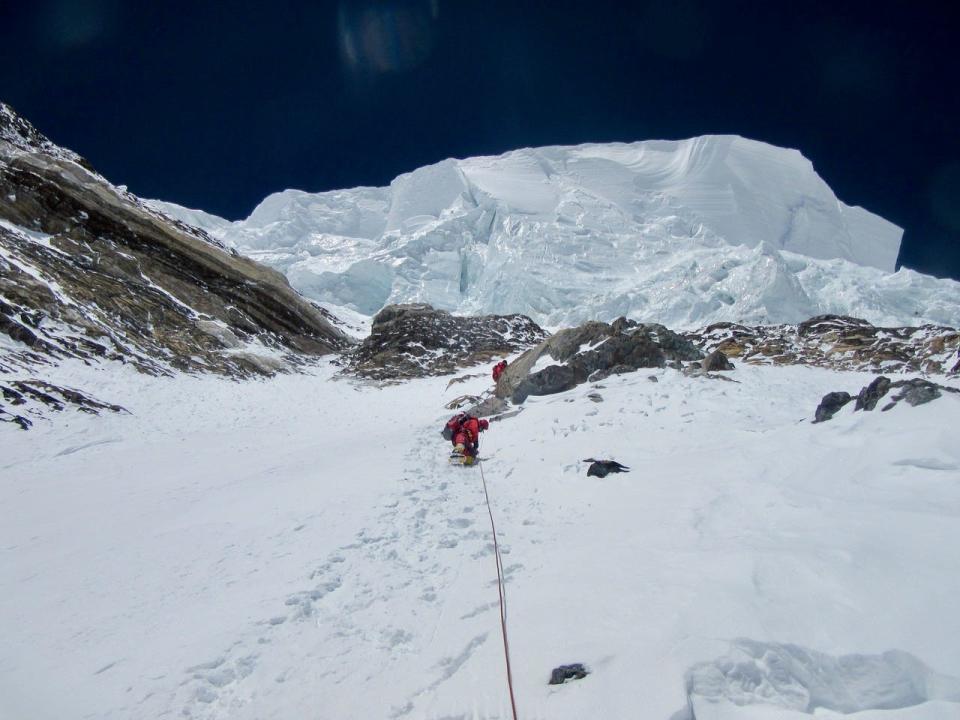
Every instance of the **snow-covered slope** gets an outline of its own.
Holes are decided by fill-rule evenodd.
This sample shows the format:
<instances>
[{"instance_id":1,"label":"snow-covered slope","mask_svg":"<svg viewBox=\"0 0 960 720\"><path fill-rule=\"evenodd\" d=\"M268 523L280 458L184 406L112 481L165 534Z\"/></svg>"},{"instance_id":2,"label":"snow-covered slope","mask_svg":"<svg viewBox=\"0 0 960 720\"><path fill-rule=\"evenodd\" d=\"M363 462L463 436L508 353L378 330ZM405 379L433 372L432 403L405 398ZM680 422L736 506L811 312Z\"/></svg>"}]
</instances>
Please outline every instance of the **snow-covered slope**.
<instances>
[{"instance_id":1,"label":"snow-covered slope","mask_svg":"<svg viewBox=\"0 0 960 720\"><path fill-rule=\"evenodd\" d=\"M397 177L388 188L362 188L314 194L292 190L271 195L245 220L232 223L157 202L167 212L202 227L245 253L286 273L294 287L313 299L372 314L389 302L422 302L463 314L521 312L548 326L569 326L590 318L610 320L620 315L686 328L722 320L753 323L796 322L821 313L856 315L885 326L925 322L960 325L960 284L894 270L902 231L876 215L840 202L801 153L733 136L707 136L686 140L523 149L500 156L444 161Z\"/></svg>"},{"instance_id":2,"label":"snow-covered slope","mask_svg":"<svg viewBox=\"0 0 960 720\"><path fill-rule=\"evenodd\" d=\"M16 720L280 719L508 719L492 540L478 470L450 467L438 429L450 397L490 387L486 375L448 388L444 377L385 387L327 381L336 367L239 385L213 377L156 378L71 360L51 370L51 380L66 385L97 385L107 396L122 397L134 415L84 416L17 434L0 463L0 618L0 717ZM960 717L960 613L960 453L956 441L960 400L951 394L921 407L854 413L849 405L827 424L806 423L824 392L861 388L872 376L801 367L742 367L723 382L661 369L608 378L602 385L527 401L520 415L493 423L480 448L504 555L513 671L520 717L530 719L635 718L721 720L940 720ZM585 457L618 459L632 471L600 479L585 476ZM589 666L587 679L548 687L551 668L576 661Z\"/></svg>"}]
</instances>

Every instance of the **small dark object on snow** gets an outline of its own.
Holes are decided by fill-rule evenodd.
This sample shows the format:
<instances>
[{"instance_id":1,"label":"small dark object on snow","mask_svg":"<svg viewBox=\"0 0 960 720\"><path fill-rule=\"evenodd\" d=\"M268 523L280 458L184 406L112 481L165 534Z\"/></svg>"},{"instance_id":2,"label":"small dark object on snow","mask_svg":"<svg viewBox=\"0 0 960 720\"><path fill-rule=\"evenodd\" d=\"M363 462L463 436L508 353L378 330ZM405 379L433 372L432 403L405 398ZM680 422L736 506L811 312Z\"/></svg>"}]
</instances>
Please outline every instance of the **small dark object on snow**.
<instances>
[{"instance_id":1,"label":"small dark object on snow","mask_svg":"<svg viewBox=\"0 0 960 720\"><path fill-rule=\"evenodd\" d=\"M596 460L592 458L587 458L583 462L592 462L587 472L587 476L594 476L602 478L610 473L629 472L629 467L623 465L615 461L609 460Z\"/></svg>"},{"instance_id":2,"label":"small dark object on snow","mask_svg":"<svg viewBox=\"0 0 960 720\"><path fill-rule=\"evenodd\" d=\"M577 663L575 664L559 666L553 670L548 684L555 685L562 684L569 680L581 679L587 676L589 672L583 664Z\"/></svg>"}]
</instances>

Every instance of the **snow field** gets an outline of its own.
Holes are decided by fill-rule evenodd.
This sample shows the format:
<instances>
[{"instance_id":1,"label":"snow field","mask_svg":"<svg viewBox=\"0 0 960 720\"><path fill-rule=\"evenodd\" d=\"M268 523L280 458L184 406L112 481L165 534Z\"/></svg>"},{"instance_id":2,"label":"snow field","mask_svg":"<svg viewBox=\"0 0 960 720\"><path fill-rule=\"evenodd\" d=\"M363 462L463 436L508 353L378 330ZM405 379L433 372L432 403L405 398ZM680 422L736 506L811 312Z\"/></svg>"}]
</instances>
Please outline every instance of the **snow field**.
<instances>
[{"instance_id":1,"label":"snow field","mask_svg":"<svg viewBox=\"0 0 960 720\"><path fill-rule=\"evenodd\" d=\"M508 718L494 560L478 470L450 467L439 431L448 398L489 387L486 376L446 389L447 377L381 388L331 379L331 366L310 375L241 383L206 378L159 379L68 363L51 372L50 381L90 389L104 400L123 399L133 416L74 417L4 436L0 481L0 614L6 625L0 652L0 718L66 718ZM763 644L793 643L833 657L903 650L948 679L912 695L866 661L855 665L865 686L883 688L895 707L854 706L856 720L921 720L959 716L950 679L960 677L960 625L955 608L960 582L960 452L954 440L960 400L948 396L925 406L870 413L843 412L825 425L807 423L823 393L861 388L872 376L796 367L740 367L724 381L685 377L671 370L642 371L558 395L529 399L518 416L493 424L480 443L503 552L514 677L521 718L538 719L647 717L686 720L688 672L735 652L737 637ZM725 688L718 697L693 696L697 720L810 718L788 704L798 691L796 678L743 681L717 663ZM553 666L583 661L594 672L583 681L547 686ZM615 458L633 470L601 479L586 477L585 457ZM816 717L840 717L821 706Z\"/></svg>"}]
</instances>

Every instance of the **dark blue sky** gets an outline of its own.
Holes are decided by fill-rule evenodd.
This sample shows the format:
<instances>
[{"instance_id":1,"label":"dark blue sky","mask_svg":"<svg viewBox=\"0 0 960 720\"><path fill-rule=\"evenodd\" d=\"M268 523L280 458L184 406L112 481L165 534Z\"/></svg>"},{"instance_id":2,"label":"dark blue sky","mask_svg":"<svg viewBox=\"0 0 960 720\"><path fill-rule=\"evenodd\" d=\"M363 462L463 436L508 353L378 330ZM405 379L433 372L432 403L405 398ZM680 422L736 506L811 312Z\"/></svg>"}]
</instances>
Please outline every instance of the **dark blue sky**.
<instances>
[{"instance_id":1,"label":"dark blue sky","mask_svg":"<svg viewBox=\"0 0 960 720\"><path fill-rule=\"evenodd\" d=\"M784 2L536 2L461 1L144 3L115 0L36 0L0 3L0 96L57 142L81 153L108 178L142 196L166 199L233 218L243 217L268 193L290 187L314 191L388 183L395 175L444 158L496 153L523 146L686 137L707 133L734 133L802 150L841 199L882 215L906 229L900 263L930 274L960 278L960 69L957 24L941 3L836 2L827 4Z\"/></svg>"}]
</instances>

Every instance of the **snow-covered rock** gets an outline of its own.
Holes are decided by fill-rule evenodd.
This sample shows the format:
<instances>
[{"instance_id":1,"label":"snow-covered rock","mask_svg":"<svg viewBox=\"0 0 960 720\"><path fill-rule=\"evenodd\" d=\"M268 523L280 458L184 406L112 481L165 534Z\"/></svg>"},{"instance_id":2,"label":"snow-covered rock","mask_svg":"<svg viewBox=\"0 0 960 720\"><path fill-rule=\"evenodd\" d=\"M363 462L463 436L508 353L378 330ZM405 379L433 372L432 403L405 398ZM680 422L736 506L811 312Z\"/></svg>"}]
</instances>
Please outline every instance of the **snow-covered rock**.
<instances>
[{"instance_id":1,"label":"snow-covered rock","mask_svg":"<svg viewBox=\"0 0 960 720\"><path fill-rule=\"evenodd\" d=\"M401 175L385 188L360 188L313 194L290 189L267 197L246 220L231 223L166 204L163 208L286 274L292 285L309 297L372 315L388 303L423 302L459 314L524 313L546 327L572 326L588 319L612 320L619 316L676 327L694 327L720 321L760 323L797 322L822 313L855 315L883 325L933 323L960 325L960 284L895 269L902 229L863 209L841 203L801 153L734 136L707 136L684 140L522 149L499 156L448 160Z\"/></svg>"},{"instance_id":2,"label":"snow-covered rock","mask_svg":"<svg viewBox=\"0 0 960 720\"><path fill-rule=\"evenodd\" d=\"M940 675L909 653L892 649L877 655L854 654L837 657L796 645L755 641L740 637L732 642L729 653L714 661L698 664L687 675L690 719L711 718L758 717L738 709L759 705L771 715L773 707L819 716L826 711L845 715L873 710L887 711L915 707L937 700L960 701L960 679ZM940 705L950 718L958 710L954 707ZM906 714L892 714L880 717L910 717Z\"/></svg>"},{"instance_id":3,"label":"snow-covered rock","mask_svg":"<svg viewBox=\"0 0 960 720\"><path fill-rule=\"evenodd\" d=\"M366 378L391 381L434 375L450 374L459 368L497 360L505 356L528 348L544 340L547 334L527 317L519 315L504 316L458 317L425 305L399 305L385 307L372 320L370 335L346 355L345 362L349 374Z\"/></svg>"},{"instance_id":4,"label":"snow-covered rock","mask_svg":"<svg viewBox=\"0 0 960 720\"><path fill-rule=\"evenodd\" d=\"M687 337L708 353L718 349L727 356L753 364L797 364L826 367L834 369L902 373L916 372L953 375L960 373L960 331L954 328L927 325L908 327L877 327L859 318L830 315L814 317L795 325L746 326L734 323L718 323L698 331L687 333Z\"/></svg>"}]
</instances>

